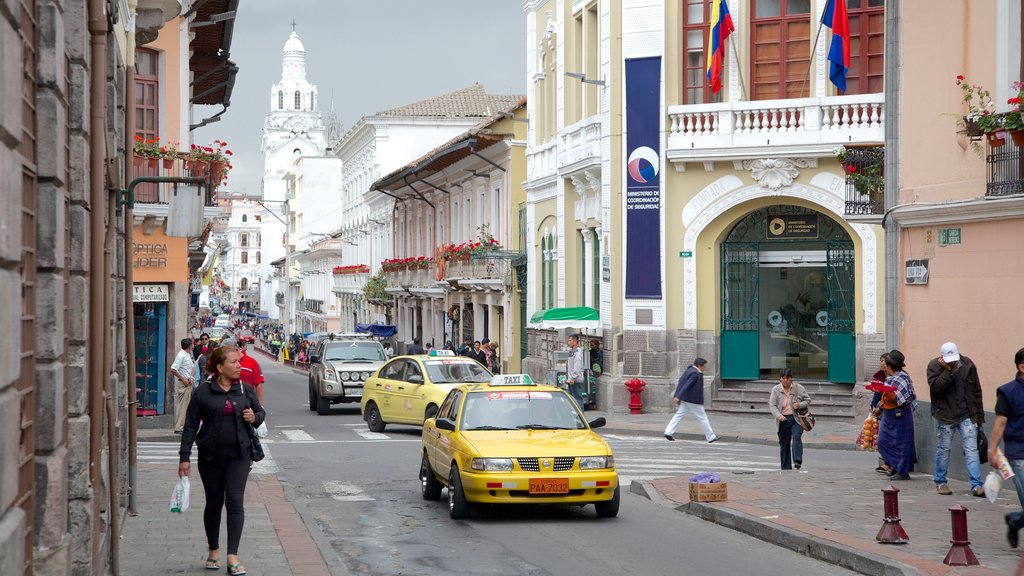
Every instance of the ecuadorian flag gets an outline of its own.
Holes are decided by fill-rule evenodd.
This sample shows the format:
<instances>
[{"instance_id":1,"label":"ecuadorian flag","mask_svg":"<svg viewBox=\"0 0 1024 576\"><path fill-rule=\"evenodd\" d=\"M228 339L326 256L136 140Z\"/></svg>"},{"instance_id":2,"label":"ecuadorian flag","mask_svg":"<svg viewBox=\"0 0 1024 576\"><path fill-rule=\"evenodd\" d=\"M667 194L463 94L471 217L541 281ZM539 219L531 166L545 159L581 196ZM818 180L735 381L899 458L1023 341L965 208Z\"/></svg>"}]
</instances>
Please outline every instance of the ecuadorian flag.
<instances>
[{"instance_id":1,"label":"ecuadorian flag","mask_svg":"<svg viewBox=\"0 0 1024 576\"><path fill-rule=\"evenodd\" d=\"M707 53L707 77L711 83L711 89L714 94L721 90L721 76L723 65L724 44L729 35L734 29L732 20L726 0L715 0L712 4Z\"/></svg>"},{"instance_id":2,"label":"ecuadorian flag","mask_svg":"<svg viewBox=\"0 0 1024 576\"><path fill-rule=\"evenodd\" d=\"M823 12L822 23L832 29L832 39L827 58L830 63L829 77L832 83L842 92L846 91L846 80L850 63L850 32L848 16L845 0L840 1L834 0L828 0Z\"/></svg>"}]
</instances>

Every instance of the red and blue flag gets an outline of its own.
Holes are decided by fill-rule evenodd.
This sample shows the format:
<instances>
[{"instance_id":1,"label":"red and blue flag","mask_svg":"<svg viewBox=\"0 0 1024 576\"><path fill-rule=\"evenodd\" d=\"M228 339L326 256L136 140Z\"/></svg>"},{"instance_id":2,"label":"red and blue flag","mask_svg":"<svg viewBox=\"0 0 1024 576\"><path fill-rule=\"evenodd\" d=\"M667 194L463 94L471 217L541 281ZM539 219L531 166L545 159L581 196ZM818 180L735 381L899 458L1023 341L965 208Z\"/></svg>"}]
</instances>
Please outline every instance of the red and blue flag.
<instances>
[{"instance_id":1,"label":"red and blue flag","mask_svg":"<svg viewBox=\"0 0 1024 576\"><path fill-rule=\"evenodd\" d=\"M828 0L823 13L822 23L832 29L832 39L827 58L830 63L829 77L832 83L842 92L846 91L846 81L850 63L850 32L848 15L845 0Z\"/></svg>"},{"instance_id":2,"label":"red and blue flag","mask_svg":"<svg viewBox=\"0 0 1024 576\"><path fill-rule=\"evenodd\" d=\"M724 44L729 35L734 31L734 27L726 0L715 0L712 4L707 53L707 77L711 82L711 89L714 94L721 90L721 75L723 67Z\"/></svg>"}]
</instances>

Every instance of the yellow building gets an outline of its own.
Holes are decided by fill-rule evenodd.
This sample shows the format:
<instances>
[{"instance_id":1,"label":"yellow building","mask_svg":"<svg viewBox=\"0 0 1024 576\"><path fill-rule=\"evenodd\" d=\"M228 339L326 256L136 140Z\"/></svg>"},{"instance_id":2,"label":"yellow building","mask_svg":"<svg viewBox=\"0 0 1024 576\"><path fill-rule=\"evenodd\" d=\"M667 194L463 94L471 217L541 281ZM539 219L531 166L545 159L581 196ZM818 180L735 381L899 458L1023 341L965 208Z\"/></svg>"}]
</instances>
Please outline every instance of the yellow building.
<instances>
[{"instance_id":1,"label":"yellow building","mask_svg":"<svg viewBox=\"0 0 1024 576\"><path fill-rule=\"evenodd\" d=\"M825 0L730 0L727 4L735 30L725 42L721 92L714 92L704 72L713 2L702 0L668 3L644 0L548 1L526 2L528 88L531 110L527 151L527 243L530 247L528 315L547 309L588 306L598 310L601 325L596 335L604 352L603 374L596 383L597 404L603 408L622 407L629 401L623 382L637 376L647 381L646 403L652 409L664 408L679 375L698 355L710 361L704 376L716 409L759 414L781 367L792 368L798 380L823 383L819 413L850 417L854 383L873 373L885 343L884 234L882 227L885 124L884 79L884 5L878 0L847 2L853 37L846 92L840 94L829 80L827 56L831 34L828 28L818 31ZM566 332L531 328L526 368L537 378L558 369Z\"/></svg>"}]
</instances>

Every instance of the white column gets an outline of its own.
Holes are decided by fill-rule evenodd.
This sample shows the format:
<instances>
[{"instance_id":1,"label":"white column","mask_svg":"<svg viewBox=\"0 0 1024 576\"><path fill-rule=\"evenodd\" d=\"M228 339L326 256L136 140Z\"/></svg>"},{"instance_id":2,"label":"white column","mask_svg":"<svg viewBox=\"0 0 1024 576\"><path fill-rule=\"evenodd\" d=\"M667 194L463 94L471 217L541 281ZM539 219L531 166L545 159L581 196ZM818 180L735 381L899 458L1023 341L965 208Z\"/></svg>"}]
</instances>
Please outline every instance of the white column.
<instances>
[{"instance_id":1,"label":"white column","mask_svg":"<svg viewBox=\"0 0 1024 576\"><path fill-rule=\"evenodd\" d=\"M582 228L580 231L583 238L583 254L582 254L584 266L584 305L590 307L595 307L593 289L593 276L594 272L593 265L592 249L593 243L593 231L589 228Z\"/></svg>"},{"instance_id":2,"label":"white column","mask_svg":"<svg viewBox=\"0 0 1024 576\"><path fill-rule=\"evenodd\" d=\"M482 340L484 329L483 306L481 299L477 294L472 297L474 317L474 340Z\"/></svg>"}]
</instances>

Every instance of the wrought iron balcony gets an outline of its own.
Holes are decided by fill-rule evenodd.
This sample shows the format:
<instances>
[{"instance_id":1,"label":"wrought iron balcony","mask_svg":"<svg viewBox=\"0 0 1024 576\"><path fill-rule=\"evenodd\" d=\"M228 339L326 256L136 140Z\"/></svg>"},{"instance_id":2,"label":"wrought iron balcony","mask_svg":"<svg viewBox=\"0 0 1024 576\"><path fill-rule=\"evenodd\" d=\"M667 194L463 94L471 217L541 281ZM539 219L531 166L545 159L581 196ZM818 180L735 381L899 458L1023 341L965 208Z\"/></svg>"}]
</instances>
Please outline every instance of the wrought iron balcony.
<instances>
[{"instance_id":1,"label":"wrought iron balcony","mask_svg":"<svg viewBox=\"0 0 1024 576\"><path fill-rule=\"evenodd\" d=\"M514 267L525 255L521 251L501 250L494 250L472 254L468 260L455 260L447 263L443 273L443 277L453 289L502 290L511 289L515 271Z\"/></svg>"},{"instance_id":2,"label":"wrought iron balcony","mask_svg":"<svg viewBox=\"0 0 1024 576\"><path fill-rule=\"evenodd\" d=\"M1016 145L1011 138L1006 138L1006 144L996 147L989 147L989 153L987 157L987 171L986 196L996 197L1014 195L1024 193L1024 147Z\"/></svg>"},{"instance_id":3,"label":"wrought iron balcony","mask_svg":"<svg viewBox=\"0 0 1024 576\"><path fill-rule=\"evenodd\" d=\"M323 314L324 304L323 300L314 299L310 299L308 298L304 300L304 304L303 309L308 312L319 314Z\"/></svg>"},{"instance_id":4,"label":"wrought iron balcony","mask_svg":"<svg viewBox=\"0 0 1024 576\"><path fill-rule=\"evenodd\" d=\"M284 294L278 291L275 295L275 302L277 306L284 306L285 301L284 298Z\"/></svg>"},{"instance_id":5,"label":"wrought iron balcony","mask_svg":"<svg viewBox=\"0 0 1024 576\"><path fill-rule=\"evenodd\" d=\"M849 216L867 216L882 215L884 211L884 164L885 152L883 146L868 146L864 147L847 147L842 162L846 175L845 214Z\"/></svg>"}]
</instances>

